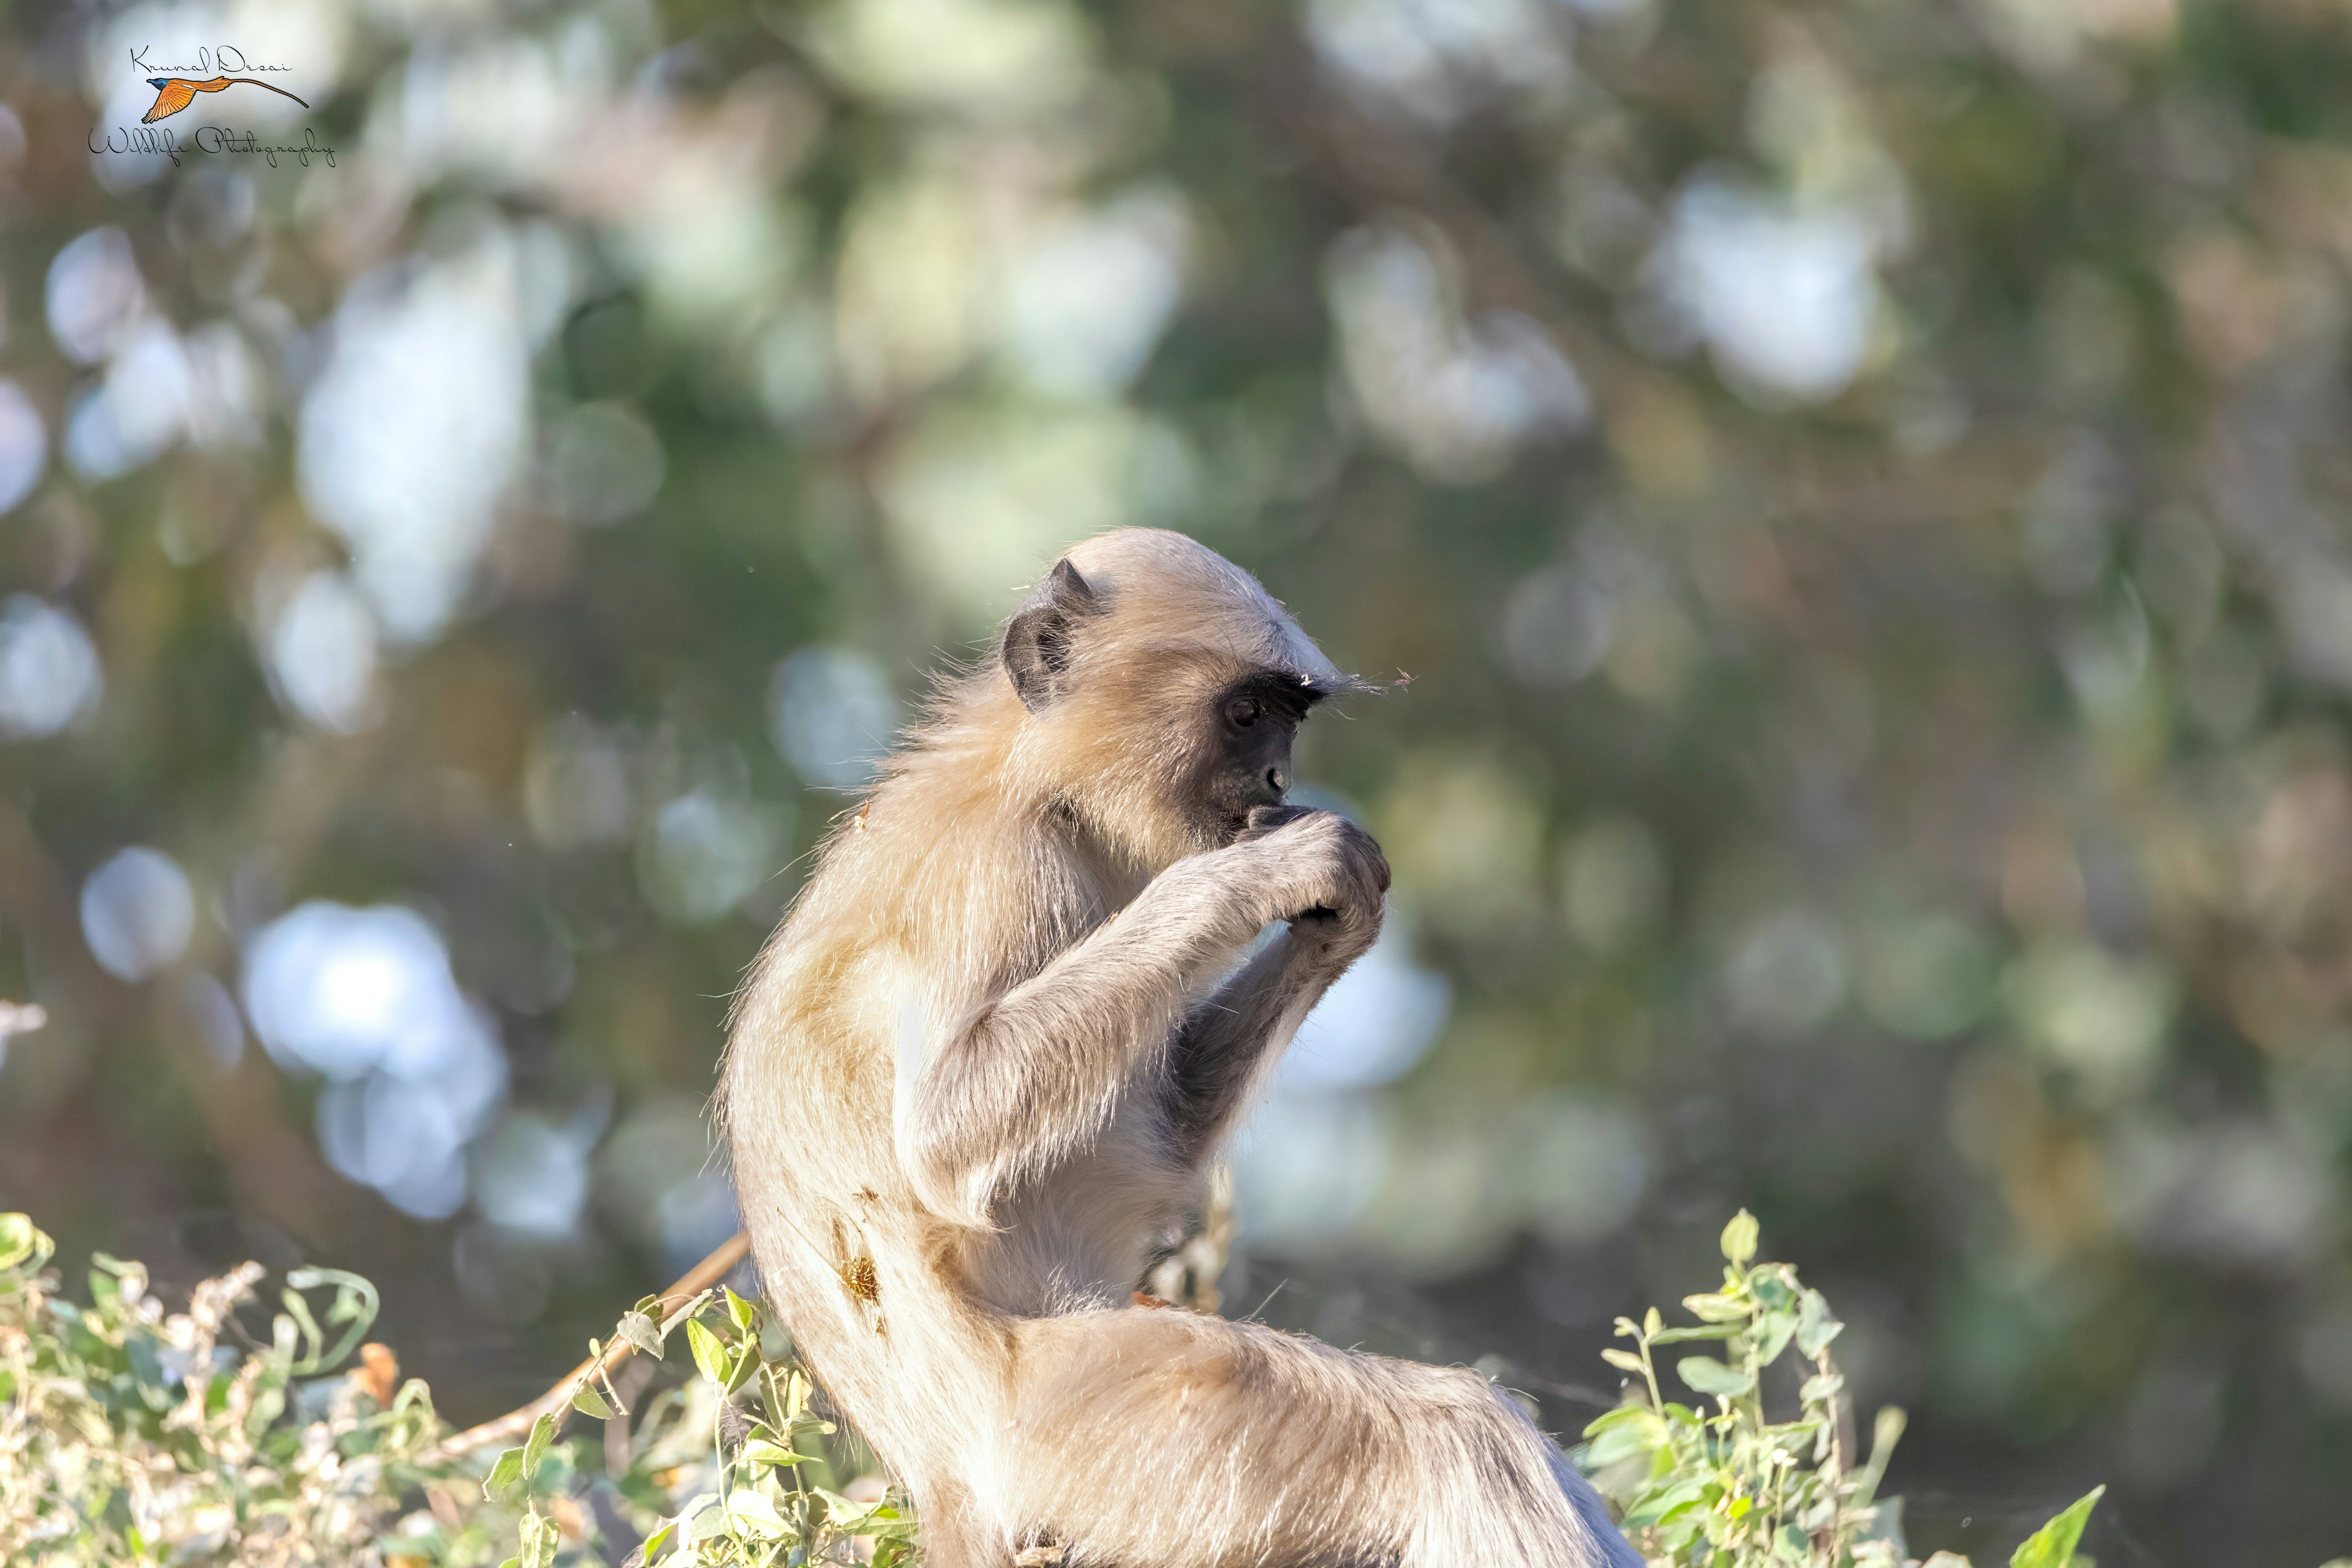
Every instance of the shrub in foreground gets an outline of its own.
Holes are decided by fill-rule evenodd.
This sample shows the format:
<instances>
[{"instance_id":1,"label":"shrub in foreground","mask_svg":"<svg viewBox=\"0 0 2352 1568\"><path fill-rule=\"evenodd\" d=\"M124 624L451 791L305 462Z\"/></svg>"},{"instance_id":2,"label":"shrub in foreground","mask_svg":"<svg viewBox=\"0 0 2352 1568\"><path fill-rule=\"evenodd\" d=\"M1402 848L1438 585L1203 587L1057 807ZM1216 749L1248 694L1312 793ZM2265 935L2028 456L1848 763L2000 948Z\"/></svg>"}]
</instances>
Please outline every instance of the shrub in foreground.
<instances>
[{"instance_id":1,"label":"shrub in foreground","mask_svg":"<svg viewBox=\"0 0 2352 1568\"><path fill-rule=\"evenodd\" d=\"M1572 1457L1620 1510L1627 1534L1651 1562L1686 1568L1901 1568L1906 1563L1899 1500L1876 1494L1905 1419L1899 1408L1882 1409L1874 1421L1868 1459L1858 1462L1844 1382L1830 1351L1842 1328L1821 1292L1803 1286L1791 1265L1756 1261L1759 1223L1744 1210L1725 1227L1720 1245L1727 1265L1720 1289L1684 1299L1695 1323L1669 1328L1654 1307L1639 1321L1618 1318L1616 1333L1633 1346L1601 1352L1626 1377L1624 1403L1591 1423ZM2018 1549L2012 1568L2066 1568L2102 1487L2068 1508ZM1673 1376L1700 1397L1688 1405L1667 1397L1657 1352L1675 1345ZM1775 1422L1767 1414L1768 1385L1777 1382L1791 1418ZM1939 1552L1926 1568L1968 1568L1965 1558Z\"/></svg>"},{"instance_id":2,"label":"shrub in foreground","mask_svg":"<svg viewBox=\"0 0 2352 1568\"><path fill-rule=\"evenodd\" d=\"M445 1435L423 1382L400 1379L390 1350L364 1341L377 1310L374 1288L355 1275L315 1268L287 1275L271 1310L258 1300L264 1271L249 1264L196 1288L183 1311L166 1312L138 1264L96 1258L84 1306L61 1296L50 1240L21 1215L0 1215L0 1562L56 1568L114 1563L545 1568L622 1560L656 1568L804 1568L820 1563L898 1568L920 1558L911 1510L883 1489L862 1446L824 1418L783 1333L756 1305L725 1289L636 1303L516 1446L493 1455ZM1725 1231L1723 1287L1684 1301L1696 1323L1669 1328L1656 1310L1617 1325L1632 1347L1604 1352L1626 1376L1624 1404L1591 1423L1573 1456L1622 1512L1629 1537L1660 1568L1904 1568L1899 1505L1876 1494L1901 1413L1880 1413L1868 1458L1857 1463L1831 1347L1840 1325L1789 1265L1756 1262L1757 1223L1743 1212ZM2017 1551L2013 1568L2067 1568L2097 1491L2065 1510ZM626 1402L617 1367L635 1354L668 1361L683 1342L692 1373ZM1684 1344L1670 1371L1698 1400L1668 1399L1657 1352ZM603 1443L562 1435L573 1411L604 1425ZM1047 1568L1046 1549L1025 1554L1020 1568ZM1967 1568L1940 1552L1925 1568Z\"/></svg>"}]
</instances>

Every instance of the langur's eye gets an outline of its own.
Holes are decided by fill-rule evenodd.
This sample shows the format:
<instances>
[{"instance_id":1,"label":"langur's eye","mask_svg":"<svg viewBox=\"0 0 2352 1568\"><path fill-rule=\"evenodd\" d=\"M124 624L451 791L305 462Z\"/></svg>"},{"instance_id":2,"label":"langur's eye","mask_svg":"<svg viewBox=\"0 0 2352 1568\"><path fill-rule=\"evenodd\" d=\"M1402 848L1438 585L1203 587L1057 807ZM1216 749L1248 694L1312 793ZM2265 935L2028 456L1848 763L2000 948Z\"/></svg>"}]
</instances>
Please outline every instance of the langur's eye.
<instances>
[{"instance_id":1,"label":"langur's eye","mask_svg":"<svg viewBox=\"0 0 2352 1568\"><path fill-rule=\"evenodd\" d=\"M1255 724L1261 713L1260 704L1253 698L1240 697L1228 703L1225 710L1225 716L1228 721L1236 727L1246 728Z\"/></svg>"}]
</instances>

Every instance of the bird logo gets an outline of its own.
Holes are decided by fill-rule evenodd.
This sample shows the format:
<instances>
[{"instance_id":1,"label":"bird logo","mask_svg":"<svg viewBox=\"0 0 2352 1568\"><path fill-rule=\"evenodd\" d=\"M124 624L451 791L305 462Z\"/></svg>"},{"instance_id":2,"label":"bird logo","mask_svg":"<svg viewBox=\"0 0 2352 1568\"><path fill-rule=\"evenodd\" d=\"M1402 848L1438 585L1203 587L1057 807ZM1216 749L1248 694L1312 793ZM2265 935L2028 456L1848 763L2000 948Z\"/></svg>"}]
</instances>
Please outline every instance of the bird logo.
<instances>
[{"instance_id":1,"label":"bird logo","mask_svg":"<svg viewBox=\"0 0 2352 1568\"><path fill-rule=\"evenodd\" d=\"M255 78L220 76L205 80L174 78L148 79L149 85L158 89L158 97L142 121L142 124L152 124L186 110L198 93L220 92L237 83L259 86L290 99L307 109L309 105L296 95Z\"/></svg>"}]
</instances>

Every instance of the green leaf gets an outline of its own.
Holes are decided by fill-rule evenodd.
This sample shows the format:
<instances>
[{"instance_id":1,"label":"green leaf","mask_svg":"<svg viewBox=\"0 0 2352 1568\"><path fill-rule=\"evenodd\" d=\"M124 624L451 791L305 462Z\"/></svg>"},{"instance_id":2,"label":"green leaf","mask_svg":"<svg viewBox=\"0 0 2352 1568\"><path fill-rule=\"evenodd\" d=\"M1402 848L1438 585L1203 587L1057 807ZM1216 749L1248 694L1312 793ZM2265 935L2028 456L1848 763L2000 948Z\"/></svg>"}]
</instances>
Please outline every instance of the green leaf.
<instances>
[{"instance_id":1,"label":"green leaf","mask_svg":"<svg viewBox=\"0 0 2352 1568\"><path fill-rule=\"evenodd\" d=\"M2074 1560L2075 1549L2093 1510L2105 1489L2101 1485L2061 1512L2021 1545L2011 1558L2011 1568L2067 1568Z\"/></svg>"},{"instance_id":2,"label":"green leaf","mask_svg":"<svg viewBox=\"0 0 2352 1568\"><path fill-rule=\"evenodd\" d=\"M125 1263L103 1252L94 1252L91 1258L93 1267L89 1276L89 1284L93 1304L101 1307L113 1304L124 1294L123 1282L138 1266Z\"/></svg>"},{"instance_id":3,"label":"green leaf","mask_svg":"<svg viewBox=\"0 0 2352 1568\"><path fill-rule=\"evenodd\" d=\"M746 1489L735 1492L726 1500L725 1509L729 1522L740 1533L764 1539L772 1539L785 1534L789 1528L770 1500L761 1493Z\"/></svg>"},{"instance_id":4,"label":"green leaf","mask_svg":"<svg viewBox=\"0 0 2352 1568\"><path fill-rule=\"evenodd\" d=\"M511 1447L501 1452L483 1483L484 1495L490 1500L509 1505L520 1499L524 1487L523 1447Z\"/></svg>"},{"instance_id":5,"label":"green leaf","mask_svg":"<svg viewBox=\"0 0 2352 1568\"><path fill-rule=\"evenodd\" d=\"M1735 1323L1680 1327L1664 1330L1653 1336L1650 1342L1654 1345L1670 1344L1693 1341L1718 1341L1731 1338L1741 1331L1741 1326Z\"/></svg>"},{"instance_id":6,"label":"green leaf","mask_svg":"<svg viewBox=\"0 0 2352 1568\"><path fill-rule=\"evenodd\" d=\"M1682 1358L1675 1363L1675 1373L1685 1384L1703 1394L1727 1399L1743 1396L1755 1387L1755 1379L1748 1373L1710 1357L1691 1356Z\"/></svg>"},{"instance_id":7,"label":"green leaf","mask_svg":"<svg viewBox=\"0 0 2352 1568\"><path fill-rule=\"evenodd\" d=\"M1621 1426L1604 1431L1586 1446L1581 1457L1589 1468L1599 1469L1636 1455L1651 1451L1666 1442L1666 1429L1664 1423L1652 1415L1650 1427Z\"/></svg>"},{"instance_id":8,"label":"green leaf","mask_svg":"<svg viewBox=\"0 0 2352 1568\"><path fill-rule=\"evenodd\" d=\"M681 1510L677 1521L683 1541L689 1545L708 1539L726 1529L726 1521L719 1496L715 1493L700 1493L691 1498Z\"/></svg>"},{"instance_id":9,"label":"green leaf","mask_svg":"<svg viewBox=\"0 0 2352 1568\"><path fill-rule=\"evenodd\" d=\"M1591 1437L1608 1430L1630 1425L1657 1422L1656 1415L1643 1405L1628 1405L1608 1411L1590 1423L1582 1431L1582 1436Z\"/></svg>"},{"instance_id":10,"label":"green leaf","mask_svg":"<svg viewBox=\"0 0 2352 1568\"><path fill-rule=\"evenodd\" d=\"M1818 1358L1844 1326L1831 1314L1825 1298L1817 1290L1807 1289L1801 1295L1797 1342L1801 1352L1810 1359Z\"/></svg>"},{"instance_id":11,"label":"green leaf","mask_svg":"<svg viewBox=\"0 0 2352 1568\"><path fill-rule=\"evenodd\" d=\"M1748 1275L1747 1289L1767 1310L1789 1310L1797 1305L1799 1292L1793 1269L1786 1265L1763 1264L1759 1266Z\"/></svg>"},{"instance_id":12,"label":"green leaf","mask_svg":"<svg viewBox=\"0 0 2352 1568\"><path fill-rule=\"evenodd\" d=\"M517 1556L521 1568L551 1568L561 1542L560 1531L552 1521L542 1517L534 1511L525 1515L520 1526L520 1549Z\"/></svg>"},{"instance_id":13,"label":"green leaf","mask_svg":"<svg viewBox=\"0 0 2352 1568\"><path fill-rule=\"evenodd\" d=\"M1643 1497L1629 1507L1622 1523L1629 1532L1657 1522L1668 1513L1678 1510L1687 1503L1704 1500L1705 1482L1697 1480L1685 1480Z\"/></svg>"},{"instance_id":14,"label":"green leaf","mask_svg":"<svg viewBox=\"0 0 2352 1568\"><path fill-rule=\"evenodd\" d=\"M753 1440L744 1447L741 1456L744 1461L751 1465L772 1468L794 1466L803 1463L809 1457L773 1442L763 1440Z\"/></svg>"},{"instance_id":15,"label":"green leaf","mask_svg":"<svg viewBox=\"0 0 2352 1568\"><path fill-rule=\"evenodd\" d=\"M54 1251L54 1243L22 1213L0 1214L0 1272L26 1267L38 1268Z\"/></svg>"},{"instance_id":16,"label":"green leaf","mask_svg":"<svg viewBox=\"0 0 2352 1568\"><path fill-rule=\"evenodd\" d=\"M1612 1347L1601 1349L1601 1355L1611 1364L1633 1374L1646 1374L1646 1368L1642 1357Z\"/></svg>"},{"instance_id":17,"label":"green leaf","mask_svg":"<svg viewBox=\"0 0 2352 1568\"><path fill-rule=\"evenodd\" d=\"M1745 1297L1717 1293L1688 1296L1684 1299L1682 1305L1703 1321L1713 1323L1745 1321L1756 1311L1755 1304Z\"/></svg>"},{"instance_id":18,"label":"green leaf","mask_svg":"<svg viewBox=\"0 0 2352 1568\"><path fill-rule=\"evenodd\" d=\"M1798 1325L1797 1314L1785 1311L1766 1313L1754 1327L1758 1346L1757 1356L1759 1364L1769 1364L1777 1360L1788 1344Z\"/></svg>"},{"instance_id":19,"label":"green leaf","mask_svg":"<svg viewBox=\"0 0 2352 1568\"><path fill-rule=\"evenodd\" d=\"M555 1416L551 1411L541 1415L534 1423L522 1451L521 1470L524 1481L528 1483L535 1479L538 1470L553 1438L555 1430Z\"/></svg>"},{"instance_id":20,"label":"green leaf","mask_svg":"<svg viewBox=\"0 0 2352 1568\"><path fill-rule=\"evenodd\" d=\"M731 1358L716 1335L698 1320L690 1320L687 1325L688 1339L694 1361L703 1376L722 1391L728 1387L734 1368Z\"/></svg>"},{"instance_id":21,"label":"green leaf","mask_svg":"<svg viewBox=\"0 0 2352 1568\"><path fill-rule=\"evenodd\" d=\"M664 1355L662 1336L655 1320L644 1311L633 1310L623 1315L616 1326L616 1333L637 1349L659 1361Z\"/></svg>"},{"instance_id":22,"label":"green leaf","mask_svg":"<svg viewBox=\"0 0 2352 1568\"><path fill-rule=\"evenodd\" d=\"M723 1296L730 1317L736 1326L748 1333L755 1330L757 1309L752 1303L740 1297L729 1287L722 1286Z\"/></svg>"},{"instance_id":23,"label":"green leaf","mask_svg":"<svg viewBox=\"0 0 2352 1568\"><path fill-rule=\"evenodd\" d=\"M358 1345L377 1315L381 1302L373 1283L360 1276L341 1269L312 1267L292 1270L286 1279L291 1291L305 1291L324 1285L333 1285L337 1292L326 1316L329 1322L345 1325L345 1332L331 1350L315 1353L309 1370L325 1370L341 1363ZM306 1323L311 1322L306 1310L302 1315Z\"/></svg>"},{"instance_id":24,"label":"green leaf","mask_svg":"<svg viewBox=\"0 0 2352 1568\"><path fill-rule=\"evenodd\" d=\"M571 1402L572 1407L584 1415L595 1419L611 1419L613 1411L590 1383L583 1382L574 1394Z\"/></svg>"},{"instance_id":25,"label":"green leaf","mask_svg":"<svg viewBox=\"0 0 2352 1568\"><path fill-rule=\"evenodd\" d=\"M677 1531L679 1521L672 1521L663 1524L645 1539L641 1551L640 1561L650 1568L656 1564L664 1549Z\"/></svg>"},{"instance_id":26,"label":"green leaf","mask_svg":"<svg viewBox=\"0 0 2352 1568\"><path fill-rule=\"evenodd\" d=\"M866 1528L884 1509L884 1503L858 1503L838 1493L820 1487L813 1489L826 1506L829 1522L835 1527L855 1534L866 1533Z\"/></svg>"},{"instance_id":27,"label":"green leaf","mask_svg":"<svg viewBox=\"0 0 2352 1568\"><path fill-rule=\"evenodd\" d=\"M1759 1243L1760 1227L1754 1215L1743 1208L1727 1223L1721 1235L1720 1244L1723 1256L1735 1267L1744 1266L1755 1255Z\"/></svg>"}]
</instances>

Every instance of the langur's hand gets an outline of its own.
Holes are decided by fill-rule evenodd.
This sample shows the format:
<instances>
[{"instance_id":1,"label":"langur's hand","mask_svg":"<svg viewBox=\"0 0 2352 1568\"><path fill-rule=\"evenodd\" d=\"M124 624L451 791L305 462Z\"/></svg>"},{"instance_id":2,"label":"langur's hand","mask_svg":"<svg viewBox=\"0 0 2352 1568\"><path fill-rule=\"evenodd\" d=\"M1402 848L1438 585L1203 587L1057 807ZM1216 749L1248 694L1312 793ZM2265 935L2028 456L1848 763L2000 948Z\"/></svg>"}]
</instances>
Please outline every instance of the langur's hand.
<instances>
[{"instance_id":1,"label":"langur's hand","mask_svg":"<svg viewBox=\"0 0 2352 1568\"><path fill-rule=\"evenodd\" d=\"M1288 805L1254 808L1239 842L1272 900L1272 918L1290 921L1297 936L1322 943L1365 949L1378 933L1391 870L1376 841L1360 826L1336 813Z\"/></svg>"}]
</instances>

